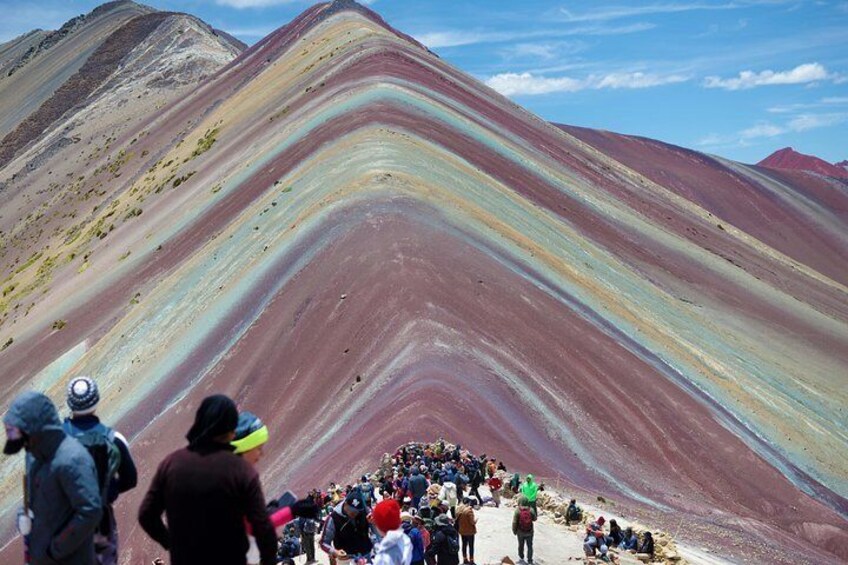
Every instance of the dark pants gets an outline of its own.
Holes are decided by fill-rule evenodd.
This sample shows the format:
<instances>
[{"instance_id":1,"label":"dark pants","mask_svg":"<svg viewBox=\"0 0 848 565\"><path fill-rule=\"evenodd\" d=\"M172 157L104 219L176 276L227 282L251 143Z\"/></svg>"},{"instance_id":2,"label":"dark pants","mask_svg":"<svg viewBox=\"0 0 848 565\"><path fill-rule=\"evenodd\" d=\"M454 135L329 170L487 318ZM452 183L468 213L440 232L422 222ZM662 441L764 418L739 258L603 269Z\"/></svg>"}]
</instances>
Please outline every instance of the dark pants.
<instances>
[{"instance_id":1,"label":"dark pants","mask_svg":"<svg viewBox=\"0 0 848 565\"><path fill-rule=\"evenodd\" d=\"M524 548L526 543L527 549L527 560L532 563L533 557L533 533L518 533L518 554L520 559L524 559Z\"/></svg>"},{"instance_id":2,"label":"dark pants","mask_svg":"<svg viewBox=\"0 0 848 565\"><path fill-rule=\"evenodd\" d=\"M419 560L421 561L414 561L409 564L411 565L425 565L425 561L423 560Z\"/></svg>"},{"instance_id":3,"label":"dark pants","mask_svg":"<svg viewBox=\"0 0 848 565\"><path fill-rule=\"evenodd\" d=\"M307 558L307 562L311 562L315 561L315 534L301 533L301 544L302 548L305 553Z\"/></svg>"},{"instance_id":4,"label":"dark pants","mask_svg":"<svg viewBox=\"0 0 848 565\"><path fill-rule=\"evenodd\" d=\"M470 559L472 562L474 559L474 549L475 535L461 535L461 541L463 560Z\"/></svg>"},{"instance_id":5,"label":"dark pants","mask_svg":"<svg viewBox=\"0 0 848 565\"><path fill-rule=\"evenodd\" d=\"M481 507L483 503L482 498L479 492L479 487L473 487L470 491L470 495L472 495L476 497Z\"/></svg>"},{"instance_id":6,"label":"dark pants","mask_svg":"<svg viewBox=\"0 0 848 565\"><path fill-rule=\"evenodd\" d=\"M450 507L450 513L453 519L455 520L456 518L456 508L457 507L454 506Z\"/></svg>"},{"instance_id":7,"label":"dark pants","mask_svg":"<svg viewBox=\"0 0 848 565\"><path fill-rule=\"evenodd\" d=\"M422 496L413 496L412 499L411 503L411 507L413 508L417 511L419 507L421 500Z\"/></svg>"},{"instance_id":8,"label":"dark pants","mask_svg":"<svg viewBox=\"0 0 848 565\"><path fill-rule=\"evenodd\" d=\"M109 522L105 535L97 531L94 536L97 565L117 565L118 538L116 521L113 508L110 505L103 509L107 515L102 519Z\"/></svg>"}]
</instances>

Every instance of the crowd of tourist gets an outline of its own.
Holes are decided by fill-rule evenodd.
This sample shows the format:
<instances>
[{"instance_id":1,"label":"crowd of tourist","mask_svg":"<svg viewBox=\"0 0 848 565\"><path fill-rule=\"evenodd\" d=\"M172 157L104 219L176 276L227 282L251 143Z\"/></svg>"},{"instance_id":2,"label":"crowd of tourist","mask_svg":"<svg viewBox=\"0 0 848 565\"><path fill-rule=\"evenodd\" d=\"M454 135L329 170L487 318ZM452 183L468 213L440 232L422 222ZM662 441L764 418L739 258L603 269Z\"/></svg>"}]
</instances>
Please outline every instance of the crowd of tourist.
<instances>
[{"instance_id":1,"label":"crowd of tourist","mask_svg":"<svg viewBox=\"0 0 848 565\"><path fill-rule=\"evenodd\" d=\"M206 563L295 565L294 558L305 554L307 564L316 563L316 546L327 554L332 565L453 565L474 564L479 508L485 505L500 507L507 470L503 462L439 441L429 444L410 443L386 458L375 475L362 475L357 483L312 490L300 500L288 492L267 503L256 467L270 433L259 417L247 411L239 412L234 402L223 394L205 397L187 434L188 445L168 455L158 466L137 516L144 531L170 554L171 565ZM24 449L28 452L24 504L17 520L24 539L28 564L112 565L118 562L118 534L112 506L120 494L136 486L137 474L126 438L102 423L95 414L100 397L95 381L83 376L70 382L66 399L72 415L62 423L52 402L43 394L28 392L15 399L4 418L7 440L3 453L12 454ZM545 489L533 476L514 473L506 486L516 501L512 524L520 562L533 564L535 524L539 515L539 493ZM653 539L649 531L640 536L631 528L621 529L617 522L599 517L586 526L584 554L609 562L611 547L654 555ZM585 514L573 498L565 513L566 524L585 522Z\"/></svg>"}]
</instances>

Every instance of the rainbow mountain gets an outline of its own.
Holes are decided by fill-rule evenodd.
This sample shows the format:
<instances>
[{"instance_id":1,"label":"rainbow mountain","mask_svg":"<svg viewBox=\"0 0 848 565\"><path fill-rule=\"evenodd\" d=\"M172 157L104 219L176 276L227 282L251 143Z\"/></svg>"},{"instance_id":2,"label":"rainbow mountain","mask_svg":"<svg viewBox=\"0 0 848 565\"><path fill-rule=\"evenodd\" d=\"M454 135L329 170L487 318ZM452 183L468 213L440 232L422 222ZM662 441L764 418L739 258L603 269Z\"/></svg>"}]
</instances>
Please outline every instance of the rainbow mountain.
<instances>
[{"instance_id":1,"label":"rainbow mountain","mask_svg":"<svg viewBox=\"0 0 848 565\"><path fill-rule=\"evenodd\" d=\"M118 505L126 563L160 554L135 523L135 511L159 460L181 445L200 399L214 391L228 394L264 420L272 432L262 469L266 490L305 489L373 466L376 455L406 441L446 436L478 452L499 453L510 469L533 472L585 496L602 495L626 510L730 558L739 543L759 562L839 562L848 558L848 194L842 180L746 165L651 140L547 123L447 63L355 1L320 3L248 49L189 16L157 12L126 2L109 4L108 32L131 37L135 48L114 53L107 40L97 55L77 53L65 79L29 67L51 57L52 46L0 80L0 88L16 92L47 80L57 92L75 76L96 77L67 108L0 103L3 132L0 177L0 373L6 403L28 387L46 391L61 405L68 377L88 373L101 383L101 416L131 439L142 483ZM11 540L22 462L7 457L0 462L0 498L4 540ZM27 52L22 45L3 44L0 54ZM7 544L3 561L19 550Z\"/></svg>"}]
</instances>

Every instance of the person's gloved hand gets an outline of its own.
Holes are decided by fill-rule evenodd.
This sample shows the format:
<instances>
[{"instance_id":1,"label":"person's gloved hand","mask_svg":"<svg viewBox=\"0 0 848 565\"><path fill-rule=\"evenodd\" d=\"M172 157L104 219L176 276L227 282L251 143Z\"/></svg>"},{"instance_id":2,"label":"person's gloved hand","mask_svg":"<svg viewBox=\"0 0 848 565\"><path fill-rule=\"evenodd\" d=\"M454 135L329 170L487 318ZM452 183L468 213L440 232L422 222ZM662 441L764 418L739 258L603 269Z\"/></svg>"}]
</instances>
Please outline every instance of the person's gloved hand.
<instances>
[{"instance_id":1,"label":"person's gloved hand","mask_svg":"<svg viewBox=\"0 0 848 565\"><path fill-rule=\"evenodd\" d=\"M31 533L32 527L32 523L34 516L32 510L25 510L22 508L18 510L17 517L17 529L22 536L27 536Z\"/></svg>"},{"instance_id":2,"label":"person's gloved hand","mask_svg":"<svg viewBox=\"0 0 848 565\"><path fill-rule=\"evenodd\" d=\"M318 520L320 509L311 499L302 499L297 501L290 506L293 516L307 518Z\"/></svg>"}]
</instances>

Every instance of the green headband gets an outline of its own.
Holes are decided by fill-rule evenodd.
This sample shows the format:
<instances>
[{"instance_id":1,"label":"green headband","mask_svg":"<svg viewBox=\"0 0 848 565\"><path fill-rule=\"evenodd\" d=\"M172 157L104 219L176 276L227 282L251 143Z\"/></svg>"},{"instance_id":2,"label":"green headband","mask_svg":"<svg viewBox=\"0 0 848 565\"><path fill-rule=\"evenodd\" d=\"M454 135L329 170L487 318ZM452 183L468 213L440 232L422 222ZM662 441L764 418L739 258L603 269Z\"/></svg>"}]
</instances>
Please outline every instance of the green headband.
<instances>
[{"instance_id":1,"label":"green headband","mask_svg":"<svg viewBox=\"0 0 848 565\"><path fill-rule=\"evenodd\" d=\"M231 444L235 449L235 454L241 454L256 448L266 443L269 438L269 434L267 426L263 425L262 427L241 439L232 441Z\"/></svg>"}]
</instances>

